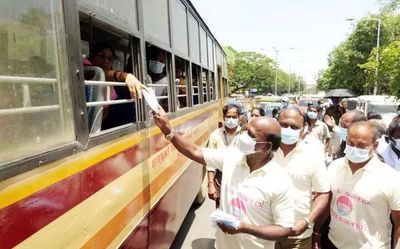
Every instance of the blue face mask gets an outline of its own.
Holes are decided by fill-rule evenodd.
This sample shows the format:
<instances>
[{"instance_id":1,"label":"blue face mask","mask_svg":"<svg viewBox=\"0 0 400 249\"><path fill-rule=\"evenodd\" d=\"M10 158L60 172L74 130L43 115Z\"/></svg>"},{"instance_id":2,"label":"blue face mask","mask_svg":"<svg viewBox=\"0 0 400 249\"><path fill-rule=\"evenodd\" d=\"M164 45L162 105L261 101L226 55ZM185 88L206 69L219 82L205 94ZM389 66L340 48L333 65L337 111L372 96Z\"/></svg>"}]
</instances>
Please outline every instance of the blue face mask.
<instances>
[{"instance_id":1,"label":"blue face mask","mask_svg":"<svg viewBox=\"0 0 400 249\"><path fill-rule=\"evenodd\" d=\"M371 158L370 152L370 148L362 149L354 147L351 146L346 144L346 147L344 151L348 160L354 163L361 163L366 161Z\"/></svg>"},{"instance_id":2,"label":"blue face mask","mask_svg":"<svg viewBox=\"0 0 400 249\"><path fill-rule=\"evenodd\" d=\"M346 141L347 139L347 137L348 129L344 128L339 126L339 130L337 134L338 134L339 138L343 141Z\"/></svg>"},{"instance_id":3,"label":"blue face mask","mask_svg":"<svg viewBox=\"0 0 400 249\"><path fill-rule=\"evenodd\" d=\"M301 129L292 129L289 127L286 128L281 128L281 141L283 144L290 145L295 143L299 141Z\"/></svg>"}]
</instances>

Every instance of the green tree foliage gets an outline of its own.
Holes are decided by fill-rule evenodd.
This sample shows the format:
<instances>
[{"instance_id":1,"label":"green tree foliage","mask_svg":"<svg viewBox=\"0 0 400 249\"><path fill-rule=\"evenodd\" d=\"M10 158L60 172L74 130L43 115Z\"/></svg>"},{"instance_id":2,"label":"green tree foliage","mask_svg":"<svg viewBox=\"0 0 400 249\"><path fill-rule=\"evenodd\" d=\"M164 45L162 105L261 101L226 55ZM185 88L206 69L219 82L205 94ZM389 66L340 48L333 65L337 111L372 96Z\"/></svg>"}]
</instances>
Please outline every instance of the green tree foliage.
<instances>
[{"instance_id":1,"label":"green tree foliage","mask_svg":"<svg viewBox=\"0 0 400 249\"><path fill-rule=\"evenodd\" d=\"M400 39L400 15L392 11L384 10L379 16L373 15L368 16L358 21L354 30L350 36L330 53L328 60L328 68L320 73L317 82L318 89L326 90L338 88L349 88L360 94L372 93L375 82L378 82L380 93L387 94L393 94L400 97L399 64L398 65L400 51L398 42ZM381 19L381 27L379 57L379 62L376 61L377 47L376 49L377 37L378 19ZM394 0L391 4L400 1ZM378 75L375 74L378 70Z\"/></svg>"},{"instance_id":2,"label":"green tree foliage","mask_svg":"<svg viewBox=\"0 0 400 249\"><path fill-rule=\"evenodd\" d=\"M255 52L240 52L229 46L223 48L227 56L229 84L231 94L232 93L242 93L246 90L257 89L257 94L262 94L273 93L275 88L275 62L270 58ZM278 68L278 94L286 93L288 90L289 74ZM300 80L302 89L304 89L304 81L299 77L293 74L290 75L293 86L293 90L297 90L297 85Z\"/></svg>"}]
</instances>

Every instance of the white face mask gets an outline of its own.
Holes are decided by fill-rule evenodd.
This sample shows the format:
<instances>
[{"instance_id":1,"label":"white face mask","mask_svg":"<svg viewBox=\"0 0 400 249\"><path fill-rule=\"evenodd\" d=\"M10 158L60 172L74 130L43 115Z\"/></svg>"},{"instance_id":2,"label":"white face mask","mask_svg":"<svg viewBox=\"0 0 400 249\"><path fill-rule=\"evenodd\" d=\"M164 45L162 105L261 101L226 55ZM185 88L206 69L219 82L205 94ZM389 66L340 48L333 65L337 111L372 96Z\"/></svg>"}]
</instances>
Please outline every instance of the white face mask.
<instances>
[{"instance_id":1,"label":"white face mask","mask_svg":"<svg viewBox=\"0 0 400 249\"><path fill-rule=\"evenodd\" d=\"M239 119L238 121L237 117L236 119L234 118L225 118L224 121L225 127L230 128L228 129L232 129L238 126Z\"/></svg>"},{"instance_id":2,"label":"white face mask","mask_svg":"<svg viewBox=\"0 0 400 249\"><path fill-rule=\"evenodd\" d=\"M258 143L252 139L247 133L243 133L239 135L238 134L236 146L243 154L247 155L251 154L255 152L255 145Z\"/></svg>"},{"instance_id":3,"label":"white face mask","mask_svg":"<svg viewBox=\"0 0 400 249\"><path fill-rule=\"evenodd\" d=\"M338 135L341 140L346 141L347 139L347 137L348 129L344 128L339 126L339 128Z\"/></svg>"},{"instance_id":4,"label":"white face mask","mask_svg":"<svg viewBox=\"0 0 400 249\"><path fill-rule=\"evenodd\" d=\"M281 128L281 141L283 144L290 145L295 143L299 141L301 129L292 129L289 127L286 128Z\"/></svg>"},{"instance_id":5,"label":"white face mask","mask_svg":"<svg viewBox=\"0 0 400 249\"><path fill-rule=\"evenodd\" d=\"M400 150L400 139L393 139L392 143L395 148L399 150Z\"/></svg>"},{"instance_id":6,"label":"white face mask","mask_svg":"<svg viewBox=\"0 0 400 249\"><path fill-rule=\"evenodd\" d=\"M308 112L307 113L308 117L311 119L317 119L317 115L319 115L315 112L310 111Z\"/></svg>"},{"instance_id":7,"label":"white face mask","mask_svg":"<svg viewBox=\"0 0 400 249\"><path fill-rule=\"evenodd\" d=\"M161 74L163 72L165 65L166 64L158 61L150 60L149 61L149 69L152 73L157 74Z\"/></svg>"},{"instance_id":8,"label":"white face mask","mask_svg":"<svg viewBox=\"0 0 400 249\"><path fill-rule=\"evenodd\" d=\"M344 151L348 160L354 163L361 163L366 161L370 159L371 155L370 154L370 148L362 149L354 147L351 146L346 144L346 147Z\"/></svg>"}]
</instances>

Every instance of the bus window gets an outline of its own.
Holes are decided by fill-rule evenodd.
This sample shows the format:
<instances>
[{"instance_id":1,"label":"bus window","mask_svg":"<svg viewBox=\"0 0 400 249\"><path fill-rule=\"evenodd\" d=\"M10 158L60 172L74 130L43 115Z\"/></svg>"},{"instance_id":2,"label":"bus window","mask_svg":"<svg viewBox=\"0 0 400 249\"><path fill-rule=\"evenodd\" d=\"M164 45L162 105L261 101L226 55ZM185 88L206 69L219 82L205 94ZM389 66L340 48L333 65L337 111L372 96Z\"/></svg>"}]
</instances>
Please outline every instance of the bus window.
<instances>
[{"instance_id":1,"label":"bus window","mask_svg":"<svg viewBox=\"0 0 400 249\"><path fill-rule=\"evenodd\" d=\"M100 74L106 74L108 70L131 73L133 73L132 60L136 55L132 56L131 51L131 46L136 46L137 40L130 40L128 35L112 33L105 27L94 26L88 27L93 24L81 21L81 29L82 45L89 44L89 59L91 66L85 66L85 93L88 106L88 120L90 132L94 133L128 124L136 123L136 106L132 99L131 95L128 88L123 80L114 77L110 79ZM82 54L87 54L87 46L82 46Z\"/></svg>"},{"instance_id":2,"label":"bus window","mask_svg":"<svg viewBox=\"0 0 400 249\"><path fill-rule=\"evenodd\" d=\"M209 101L209 97L208 94L209 96L208 87L208 71L204 69L202 71L202 87L203 103L204 103Z\"/></svg>"},{"instance_id":3,"label":"bus window","mask_svg":"<svg viewBox=\"0 0 400 249\"><path fill-rule=\"evenodd\" d=\"M188 99L187 92L188 94L187 89L188 89L187 84L187 76L188 62L178 57L175 57L175 69L176 81L175 79L177 98L177 110L182 109L188 107L187 102L188 104L187 97Z\"/></svg>"},{"instance_id":4,"label":"bus window","mask_svg":"<svg viewBox=\"0 0 400 249\"><path fill-rule=\"evenodd\" d=\"M52 150L71 143L76 140L74 129L71 96L68 84L69 77L64 30L63 9L60 1L0 1L0 49L2 53L0 63L0 164Z\"/></svg>"},{"instance_id":5,"label":"bus window","mask_svg":"<svg viewBox=\"0 0 400 249\"><path fill-rule=\"evenodd\" d=\"M209 90L210 94L210 99L212 100L216 100L215 84L214 73L212 72L210 72L210 79L209 77L210 86Z\"/></svg>"},{"instance_id":6,"label":"bus window","mask_svg":"<svg viewBox=\"0 0 400 249\"><path fill-rule=\"evenodd\" d=\"M148 86L153 87L159 103L166 112L169 112L168 95L169 97L169 81L170 83L169 77L168 66L167 53L159 48L153 45L148 45L147 48L146 59L147 57L147 73L146 82Z\"/></svg>"},{"instance_id":7,"label":"bus window","mask_svg":"<svg viewBox=\"0 0 400 249\"><path fill-rule=\"evenodd\" d=\"M194 64L192 64L192 104L193 106L198 105L200 100L199 96L200 92L199 86L200 76L200 67Z\"/></svg>"}]
</instances>

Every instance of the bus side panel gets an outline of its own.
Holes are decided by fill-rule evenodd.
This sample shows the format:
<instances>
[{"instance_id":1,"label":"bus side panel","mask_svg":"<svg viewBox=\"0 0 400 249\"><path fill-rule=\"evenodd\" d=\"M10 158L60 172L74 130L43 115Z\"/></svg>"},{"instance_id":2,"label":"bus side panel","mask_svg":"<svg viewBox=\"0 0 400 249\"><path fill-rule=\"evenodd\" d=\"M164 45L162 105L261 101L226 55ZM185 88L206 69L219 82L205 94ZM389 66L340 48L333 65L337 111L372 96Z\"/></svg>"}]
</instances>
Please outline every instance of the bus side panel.
<instances>
[{"instance_id":1,"label":"bus side panel","mask_svg":"<svg viewBox=\"0 0 400 249\"><path fill-rule=\"evenodd\" d=\"M139 249L147 248L156 249L169 248L173 241L182 223L192 204L195 197L199 191L201 184L203 172L202 166L197 163L192 162L189 167L185 171L151 211L149 215L129 237L123 243L120 248L127 249ZM145 229L148 229L149 236L146 241L145 233Z\"/></svg>"}]
</instances>

